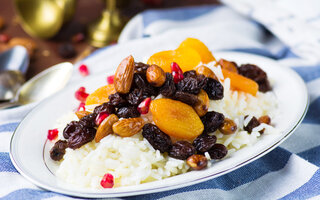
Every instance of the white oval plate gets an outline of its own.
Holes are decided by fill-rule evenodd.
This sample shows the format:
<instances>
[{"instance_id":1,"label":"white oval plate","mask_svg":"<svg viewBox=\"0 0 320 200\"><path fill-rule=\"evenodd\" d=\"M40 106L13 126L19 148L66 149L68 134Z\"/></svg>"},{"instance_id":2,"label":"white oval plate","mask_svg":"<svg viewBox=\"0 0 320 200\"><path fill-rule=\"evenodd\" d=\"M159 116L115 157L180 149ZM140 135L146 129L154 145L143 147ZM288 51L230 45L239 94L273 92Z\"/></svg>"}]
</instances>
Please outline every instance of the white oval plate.
<instances>
[{"instance_id":1,"label":"white oval plate","mask_svg":"<svg viewBox=\"0 0 320 200\"><path fill-rule=\"evenodd\" d=\"M218 58L224 58L234 61L239 64L246 63L251 63L256 64L266 71L270 79L274 81L273 90L277 97L279 102L280 115L273 120L274 125L280 132L280 134L270 135L263 135L257 143L252 146L241 149L222 161L215 162L212 166L204 170L189 172L185 174L179 175L159 181L133 186L101 190L85 189L78 189L64 183L56 178L47 167L44 160L48 155L48 151L44 148L48 129L52 128L58 118L77 107L78 102L74 99L74 91L81 86L85 86L90 92L97 88L105 83L106 74L102 74L88 78L83 81L68 87L54 96L47 99L41 103L28 114L18 127L12 137L10 149L10 153L11 159L14 165L21 174L39 187L60 193L74 196L95 198L102 197L115 197L137 195L165 191L183 187L205 181L223 175L249 163L264 155L276 147L288 137L296 128L301 122L307 110L308 104L308 96L305 84L301 78L291 69L281 66L276 62L270 59L258 56L248 54L232 52L222 52L214 54Z\"/></svg>"}]
</instances>

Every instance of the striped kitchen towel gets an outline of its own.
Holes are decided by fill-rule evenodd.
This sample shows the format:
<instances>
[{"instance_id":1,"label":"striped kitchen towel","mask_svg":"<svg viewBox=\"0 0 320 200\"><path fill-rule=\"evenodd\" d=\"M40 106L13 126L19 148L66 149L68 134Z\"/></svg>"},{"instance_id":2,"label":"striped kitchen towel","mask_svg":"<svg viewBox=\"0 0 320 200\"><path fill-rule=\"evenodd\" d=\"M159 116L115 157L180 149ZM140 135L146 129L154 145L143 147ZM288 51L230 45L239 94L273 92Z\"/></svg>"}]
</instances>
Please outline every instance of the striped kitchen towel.
<instances>
[{"instance_id":1,"label":"striped kitchen towel","mask_svg":"<svg viewBox=\"0 0 320 200\"><path fill-rule=\"evenodd\" d=\"M236 5L229 1L224 1L234 9L223 6L207 6L146 11L136 16L125 28L120 38L118 45L125 45L132 40L144 37L155 37L160 34L177 35L181 36L181 40L187 37L196 37L212 48L213 52L217 50L230 50L247 52L272 58L278 60L281 64L292 68L298 72L307 84L310 100L310 107L305 119L293 135L288 138L282 145L261 158L230 173L205 182L183 188L170 191L125 198L126 199L244 199L320 199L320 131L320 63L319 48L320 40L316 31L320 27L319 12L313 12L320 7L315 6L316 1L310 1L309 7L299 5L302 11L308 13L310 18L305 18L295 14L292 4L298 0L292 1L290 9L282 11L284 2L289 2L285 0L272 1L268 0L268 5L259 10L259 3L250 4L254 1L238 0ZM24 178L16 171L9 158L9 144L12 133L22 118L34 105L30 105L0 112L0 199L63 199L72 198L59 194L39 189ZM282 29L289 26L286 19L275 19L280 13L290 13L291 31ZM110 51L115 47L108 47L108 49L102 49L90 56L87 60L94 59L98 54ZM98 74L102 69L98 66L91 69L91 74ZM305 42L299 37L307 31L309 38L305 38ZM293 41L291 30L295 33L299 40ZM72 81L76 81L80 76L75 72ZM260 17L259 12L264 12L264 17ZM292 20L298 20L298 24L292 23ZM303 1L305 5L309 1Z\"/></svg>"}]
</instances>

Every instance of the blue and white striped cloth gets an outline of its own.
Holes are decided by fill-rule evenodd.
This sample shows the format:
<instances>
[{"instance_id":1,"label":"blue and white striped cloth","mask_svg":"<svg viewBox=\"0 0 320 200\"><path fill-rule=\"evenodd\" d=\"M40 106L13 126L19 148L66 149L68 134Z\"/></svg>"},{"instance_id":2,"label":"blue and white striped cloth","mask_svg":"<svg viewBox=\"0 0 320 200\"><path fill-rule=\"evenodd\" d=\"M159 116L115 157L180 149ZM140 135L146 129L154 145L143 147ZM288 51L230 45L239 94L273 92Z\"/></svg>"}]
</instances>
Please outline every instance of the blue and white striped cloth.
<instances>
[{"instance_id":1,"label":"blue and white striped cloth","mask_svg":"<svg viewBox=\"0 0 320 200\"><path fill-rule=\"evenodd\" d=\"M180 34L182 39L189 36L197 37L215 50L230 50L247 52L270 57L289 67L293 67L301 76L307 84L311 102L309 110L304 121L291 137L286 140L281 146L259 159L230 173L206 182L183 188L170 191L125 198L124 199L220 199L320 199L320 88L320 67L319 60L320 44L319 35L320 20L319 1L303 1L303 7L299 2L294 10L292 4L300 1L290 0L290 9L282 11L287 0L265 0L269 4L261 9L257 1L237 0L235 5L232 1L225 0L226 4L232 6L236 11L224 6L208 6L162 10L152 10L144 12L134 18L124 30L120 38L120 46L133 39L144 37L152 37L159 34ZM16 171L9 158L9 144L12 133L22 118L34 105L29 105L22 107L0 112L0 198L7 199L64 199L71 198L53 192L41 190L26 180ZM308 12L308 18L301 18L301 14L295 14L296 8L302 9L298 12ZM282 15L278 18L281 13L290 13L291 17L286 18ZM292 26L292 20L298 20L300 25ZM291 36L293 32L300 38L295 41ZM90 69L92 74L98 73L99 69ZM79 75L75 73L73 81ZM290 26L286 20L290 18ZM283 27L291 27L284 31ZM298 34L308 33L306 36ZM299 37L304 37L305 41Z\"/></svg>"}]
</instances>

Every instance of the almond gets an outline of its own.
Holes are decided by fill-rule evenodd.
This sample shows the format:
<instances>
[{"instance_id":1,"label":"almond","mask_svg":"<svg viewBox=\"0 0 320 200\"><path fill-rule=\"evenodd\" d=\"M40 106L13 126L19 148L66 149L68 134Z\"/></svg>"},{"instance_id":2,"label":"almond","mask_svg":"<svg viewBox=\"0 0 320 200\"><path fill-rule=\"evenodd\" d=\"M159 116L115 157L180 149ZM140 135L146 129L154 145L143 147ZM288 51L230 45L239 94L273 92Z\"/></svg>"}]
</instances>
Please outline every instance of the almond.
<instances>
[{"instance_id":1,"label":"almond","mask_svg":"<svg viewBox=\"0 0 320 200\"><path fill-rule=\"evenodd\" d=\"M213 71L209 68L203 65L202 65L200 66L199 66L195 68L197 75L204 75L204 76L218 80L216 76Z\"/></svg>"},{"instance_id":2,"label":"almond","mask_svg":"<svg viewBox=\"0 0 320 200\"><path fill-rule=\"evenodd\" d=\"M114 82L115 90L120 93L125 94L129 92L131 87L132 82L134 73L134 59L131 55L122 60L117 69L114 78Z\"/></svg>"},{"instance_id":3,"label":"almond","mask_svg":"<svg viewBox=\"0 0 320 200\"><path fill-rule=\"evenodd\" d=\"M129 137L134 135L141 131L144 125L144 121L143 119L139 117L140 118L131 118L123 119L113 124L112 128L114 133L122 137Z\"/></svg>"},{"instance_id":4,"label":"almond","mask_svg":"<svg viewBox=\"0 0 320 200\"><path fill-rule=\"evenodd\" d=\"M163 85L166 79L166 75L162 68L156 65L152 65L147 69L146 73L146 77L148 82L152 85L156 87L159 87Z\"/></svg>"},{"instance_id":5,"label":"almond","mask_svg":"<svg viewBox=\"0 0 320 200\"><path fill-rule=\"evenodd\" d=\"M197 95L198 101L199 102L195 104L193 108L194 108L194 109L200 117L204 116L207 112L209 108L209 98L207 94L204 90L201 89L200 93Z\"/></svg>"},{"instance_id":6,"label":"almond","mask_svg":"<svg viewBox=\"0 0 320 200\"><path fill-rule=\"evenodd\" d=\"M78 119L80 119L87 115L92 114L90 112L86 111L78 111L74 113L77 115Z\"/></svg>"},{"instance_id":7,"label":"almond","mask_svg":"<svg viewBox=\"0 0 320 200\"><path fill-rule=\"evenodd\" d=\"M95 138L95 142L100 142L100 140L108 135L113 133L113 129L112 128L113 124L117 122L120 119L114 114L112 114L105 118L99 126L96 133Z\"/></svg>"}]
</instances>

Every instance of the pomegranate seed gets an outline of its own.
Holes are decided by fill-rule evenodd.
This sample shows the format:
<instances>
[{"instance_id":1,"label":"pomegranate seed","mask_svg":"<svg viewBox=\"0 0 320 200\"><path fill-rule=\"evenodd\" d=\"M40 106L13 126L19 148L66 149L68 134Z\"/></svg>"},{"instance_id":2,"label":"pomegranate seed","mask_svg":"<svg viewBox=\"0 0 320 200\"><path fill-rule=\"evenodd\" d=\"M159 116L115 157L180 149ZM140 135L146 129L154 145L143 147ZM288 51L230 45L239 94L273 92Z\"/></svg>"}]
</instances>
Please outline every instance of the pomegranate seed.
<instances>
[{"instance_id":1,"label":"pomegranate seed","mask_svg":"<svg viewBox=\"0 0 320 200\"><path fill-rule=\"evenodd\" d=\"M80 68L78 68L81 75L84 76L84 77L89 75L89 71L87 66L83 64L78 67Z\"/></svg>"},{"instance_id":2,"label":"pomegranate seed","mask_svg":"<svg viewBox=\"0 0 320 200\"><path fill-rule=\"evenodd\" d=\"M7 43L10 39L10 37L6 34L0 34L0 42L3 43Z\"/></svg>"},{"instance_id":3,"label":"pomegranate seed","mask_svg":"<svg viewBox=\"0 0 320 200\"><path fill-rule=\"evenodd\" d=\"M148 113L151 101L151 98L149 97L145 99L138 105L137 110L142 114L146 114Z\"/></svg>"},{"instance_id":4,"label":"pomegranate seed","mask_svg":"<svg viewBox=\"0 0 320 200\"><path fill-rule=\"evenodd\" d=\"M87 97L89 96L89 94L85 92L85 88L84 87L80 87L75 93L75 95L76 99L80 101L81 102L85 102Z\"/></svg>"},{"instance_id":5,"label":"pomegranate seed","mask_svg":"<svg viewBox=\"0 0 320 200\"><path fill-rule=\"evenodd\" d=\"M106 112L102 112L98 114L95 121L96 125L99 126L105 118L106 118L110 115Z\"/></svg>"},{"instance_id":6,"label":"pomegranate seed","mask_svg":"<svg viewBox=\"0 0 320 200\"><path fill-rule=\"evenodd\" d=\"M183 79L184 78L183 73L183 72L177 63L173 62L171 64L171 70L173 78L175 83L177 83Z\"/></svg>"},{"instance_id":7,"label":"pomegranate seed","mask_svg":"<svg viewBox=\"0 0 320 200\"><path fill-rule=\"evenodd\" d=\"M81 102L78 107L77 110L78 111L85 111L85 103Z\"/></svg>"},{"instance_id":8,"label":"pomegranate seed","mask_svg":"<svg viewBox=\"0 0 320 200\"><path fill-rule=\"evenodd\" d=\"M53 130L48 130L48 133L47 138L51 141L57 138L59 132L58 129L51 129Z\"/></svg>"},{"instance_id":9,"label":"pomegranate seed","mask_svg":"<svg viewBox=\"0 0 320 200\"><path fill-rule=\"evenodd\" d=\"M84 41L85 37L86 36L82 33L78 33L74 35L73 35L71 40L73 41L71 42L78 43Z\"/></svg>"},{"instance_id":10,"label":"pomegranate seed","mask_svg":"<svg viewBox=\"0 0 320 200\"><path fill-rule=\"evenodd\" d=\"M114 82L114 75L110 75L112 76L108 76L107 79L108 84L113 84Z\"/></svg>"},{"instance_id":11,"label":"pomegranate seed","mask_svg":"<svg viewBox=\"0 0 320 200\"><path fill-rule=\"evenodd\" d=\"M112 174L108 173L104 175L100 183L100 185L104 188L112 188L114 185L114 179Z\"/></svg>"}]
</instances>

